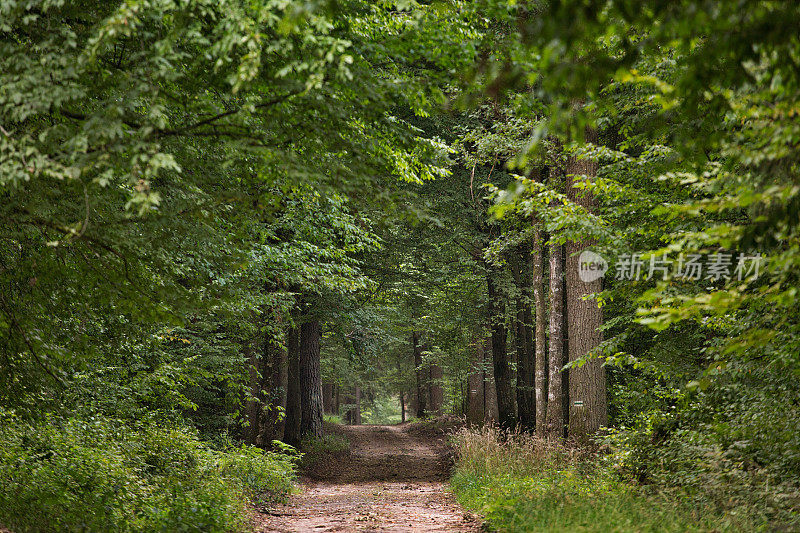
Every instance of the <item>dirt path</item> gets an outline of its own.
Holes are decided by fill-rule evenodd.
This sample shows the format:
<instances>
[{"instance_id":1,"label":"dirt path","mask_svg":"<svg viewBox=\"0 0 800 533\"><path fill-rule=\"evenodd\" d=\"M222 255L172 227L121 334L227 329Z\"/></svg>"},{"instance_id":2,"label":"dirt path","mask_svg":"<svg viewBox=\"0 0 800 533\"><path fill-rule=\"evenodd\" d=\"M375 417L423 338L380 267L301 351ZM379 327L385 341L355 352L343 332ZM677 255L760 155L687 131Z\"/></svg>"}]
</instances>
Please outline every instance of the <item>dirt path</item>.
<instances>
[{"instance_id":1,"label":"dirt path","mask_svg":"<svg viewBox=\"0 0 800 533\"><path fill-rule=\"evenodd\" d=\"M473 532L480 531L480 523L473 517L464 513L445 489L443 481L447 479L449 462L443 434L410 425L393 426L341 426L336 429L351 441L351 454L322 462L309 474L315 478L303 480L300 493L292 497L288 504L262 514L256 531L261 532L424 531Z\"/></svg>"}]
</instances>

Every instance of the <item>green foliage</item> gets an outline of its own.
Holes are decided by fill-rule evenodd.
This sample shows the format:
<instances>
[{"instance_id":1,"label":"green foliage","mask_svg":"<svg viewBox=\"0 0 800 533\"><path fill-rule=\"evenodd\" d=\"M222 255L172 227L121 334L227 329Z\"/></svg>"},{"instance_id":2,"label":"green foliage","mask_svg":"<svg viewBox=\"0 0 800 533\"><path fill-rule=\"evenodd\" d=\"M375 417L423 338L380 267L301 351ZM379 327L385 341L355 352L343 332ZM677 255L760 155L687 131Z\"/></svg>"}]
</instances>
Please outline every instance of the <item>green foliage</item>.
<instances>
[{"instance_id":1,"label":"green foliage","mask_svg":"<svg viewBox=\"0 0 800 533\"><path fill-rule=\"evenodd\" d=\"M102 418L70 419L61 423L54 421L32 424L4 414L0 441L0 522L16 531L238 531L247 528L247 495L257 501L286 498L294 477L294 464L292 458L246 447L215 451L200 442L191 431L180 427L160 427L154 424L127 425L124 421Z\"/></svg>"},{"instance_id":2,"label":"green foliage","mask_svg":"<svg viewBox=\"0 0 800 533\"><path fill-rule=\"evenodd\" d=\"M734 383L727 387L692 392L678 402L678 409L644 410L630 425L613 430L601 440L612 449L611 464L622 479L645 483L664 488L676 487L699 505L710 504L733 514L747 512L763 521L794 529L800 519L796 512L800 498L798 471L798 446L795 436L800 428L797 411L788 397L764 390L755 391Z\"/></svg>"},{"instance_id":3,"label":"green foliage","mask_svg":"<svg viewBox=\"0 0 800 533\"><path fill-rule=\"evenodd\" d=\"M293 483L295 476L295 463L300 456L292 449L284 444L280 453L267 452L251 446L242 445L224 450L219 457L219 461L221 474L227 478L238 480L242 485L250 501L262 504L279 500L284 501L293 489Z\"/></svg>"}]
</instances>

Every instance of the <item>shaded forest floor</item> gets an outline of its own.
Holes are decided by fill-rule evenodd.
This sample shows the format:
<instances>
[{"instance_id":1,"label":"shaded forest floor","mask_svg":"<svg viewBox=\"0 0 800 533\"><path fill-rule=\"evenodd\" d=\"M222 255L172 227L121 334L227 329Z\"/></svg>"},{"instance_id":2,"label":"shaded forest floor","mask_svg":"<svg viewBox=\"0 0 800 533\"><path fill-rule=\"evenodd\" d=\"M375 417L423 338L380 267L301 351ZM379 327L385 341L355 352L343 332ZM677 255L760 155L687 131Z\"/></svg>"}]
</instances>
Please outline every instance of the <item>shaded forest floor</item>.
<instances>
[{"instance_id":1,"label":"shaded forest floor","mask_svg":"<svg viewBox=\"0 0 800 533\"><path fill-rule=\"evenodd\" d=\"M460 532L481 531L480 521L460 508L450 493L445 490L445 482L450 472L451 462L445 436L441 428L423 424L403 424L394 426L337 426L331 429L351 442L350 452L323 457L307 468L298 494L293 495L287 504L259 513L256 525L257 532L390 531L451 531Z\"/></svg>"}]
</instances>

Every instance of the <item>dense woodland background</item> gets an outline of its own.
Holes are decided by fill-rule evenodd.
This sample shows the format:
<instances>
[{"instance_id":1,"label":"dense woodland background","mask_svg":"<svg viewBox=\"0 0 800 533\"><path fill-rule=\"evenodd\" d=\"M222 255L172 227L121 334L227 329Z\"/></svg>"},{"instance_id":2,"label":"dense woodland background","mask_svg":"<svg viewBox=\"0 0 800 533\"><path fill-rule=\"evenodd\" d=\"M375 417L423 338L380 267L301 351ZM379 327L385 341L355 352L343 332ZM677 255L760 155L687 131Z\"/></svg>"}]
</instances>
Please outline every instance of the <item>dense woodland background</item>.
<instances>
[{"instance_id":1,"label":"dense woodland background","mask_svg":"<svg viewBox=\"0 0 800 533\"><path fill-rule=\"evenodd\" d=\"M443 414L600 450L608 474L625 483L666 490L723 516L746 516L753 527L794 529L800 504L800 235L800 6L794 2L693 0L632 2L626 0L427 2L168 0L93 2L0 0L0 523L16 530L230 530L245 527L245 501L284 498L296 471L296 448L323 437L323 419L348 423L391 423ZM589 248L613 265L604 278L586 284L578 275L578 255ZM719 275L680 276L695 255L731 261ZM637 253L643 274L634 281L617 273ZM741 256L762 258L759 273L736 271Z\"/></svg>"}]
</instances>

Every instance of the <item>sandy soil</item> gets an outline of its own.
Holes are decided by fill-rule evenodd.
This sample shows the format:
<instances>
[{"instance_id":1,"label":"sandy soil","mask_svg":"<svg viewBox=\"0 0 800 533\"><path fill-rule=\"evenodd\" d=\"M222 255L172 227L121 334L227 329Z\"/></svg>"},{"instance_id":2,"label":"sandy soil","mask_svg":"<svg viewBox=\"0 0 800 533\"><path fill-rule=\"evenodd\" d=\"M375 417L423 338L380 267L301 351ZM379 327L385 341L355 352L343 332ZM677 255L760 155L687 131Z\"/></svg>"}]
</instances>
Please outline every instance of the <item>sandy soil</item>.
<instances>
[{"instance_id":1,"label":"sandy soil","mask_svg":"<svg viewBox=\"0 0 800 533\"><path fill-rule=\"evenodd\" d=\"M262 510L257 519L256 532L405 531L426 531L475 532L481 530L481 522L461 509L446 490L443 482L447 477L450 463L443 434L437 430L421 428L416 425L393 426L340 426L336 429L351 441L351 453L323 461L308 473L310 477L303 480L299 493L291 497L288 504L267 510Z\"/></svg>"}]
</instances>

